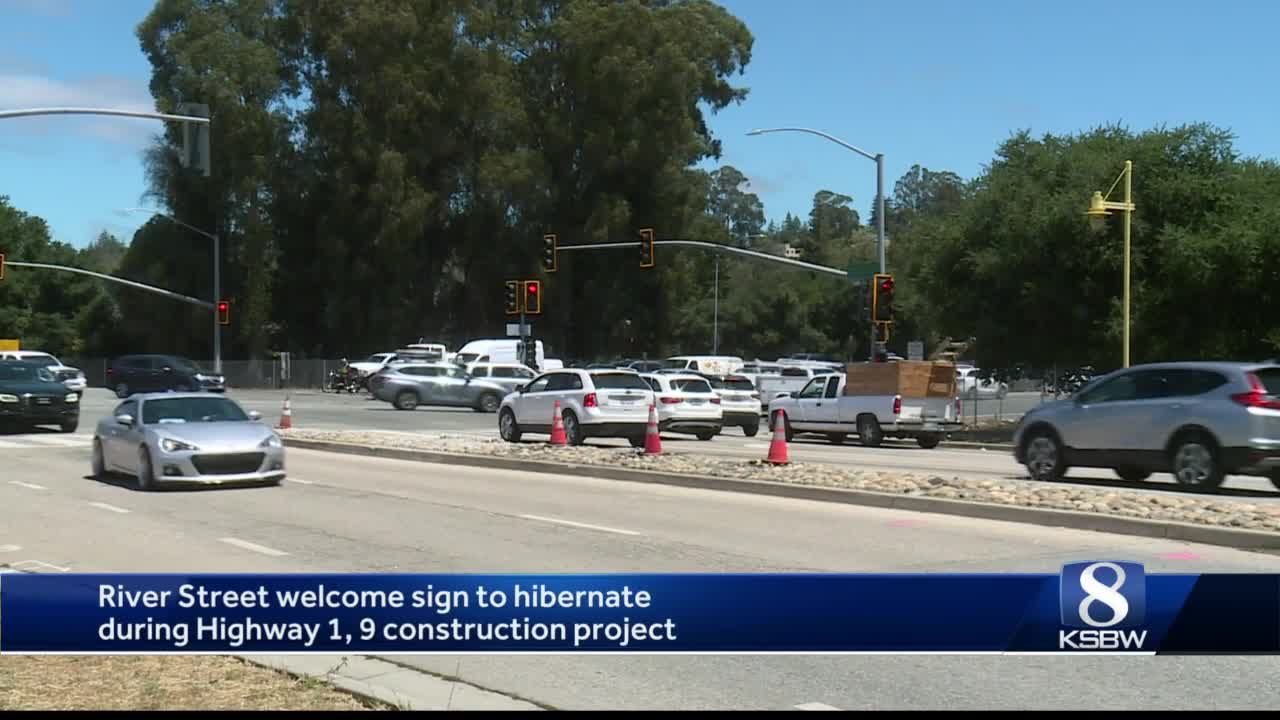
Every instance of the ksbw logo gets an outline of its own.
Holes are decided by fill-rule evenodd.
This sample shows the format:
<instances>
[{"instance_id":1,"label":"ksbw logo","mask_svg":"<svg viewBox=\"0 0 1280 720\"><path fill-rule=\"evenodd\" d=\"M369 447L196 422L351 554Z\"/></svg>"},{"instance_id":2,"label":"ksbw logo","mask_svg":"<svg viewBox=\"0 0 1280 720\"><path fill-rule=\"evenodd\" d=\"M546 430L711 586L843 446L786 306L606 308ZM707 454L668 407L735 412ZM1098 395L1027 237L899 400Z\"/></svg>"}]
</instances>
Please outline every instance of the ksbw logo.
<instances>
[{"instance_id":1,"label":"ksbw logo","mask_svg":"<svg viewBox=\"0 0 1280 720\"><path fill-rule=\"evenodd\" d=\"M1059 631L1059 648L1074 650L1141 650L1149 631L1135 629L1145 625L1146 583L1144 567L1139 563L1104 561L1065 564L1060 575L1060 609L1062 625L1075 629Z\"/></svg>"}]
</instances>

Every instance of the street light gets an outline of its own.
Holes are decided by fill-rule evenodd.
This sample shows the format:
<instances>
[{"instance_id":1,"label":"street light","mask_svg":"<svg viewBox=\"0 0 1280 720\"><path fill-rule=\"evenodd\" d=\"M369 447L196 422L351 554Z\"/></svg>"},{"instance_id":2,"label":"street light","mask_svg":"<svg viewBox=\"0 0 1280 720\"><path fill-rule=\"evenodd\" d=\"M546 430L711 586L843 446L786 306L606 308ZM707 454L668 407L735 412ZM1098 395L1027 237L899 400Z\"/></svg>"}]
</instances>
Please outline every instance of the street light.
<instances>
[{"instance_id":1,"label":"street light","mask_svg":"<svg viewBox=\"0 0 1280 720\"><path fill-rule=\"evenodd\" d=\"M752 136L778 132L798 132L811 134L824 138L875 162L877 167L877 181L876 204L877 226L877 245L879 269L882 274L886 272L885 238L884 183L884 155L880 153L870 153L831 135L814 129L794 127L779 127L781 128L754 129L746 134Z\"/></svg>"},{"instance_id":2,"label":"street light","mask_svg":"<svg viewBox=\"0 0 1280 720\"><path fill-rule=\"evenodd\" d=\"M1122 172L1105 195L1096 191L1092 195L1089 209L1085 212L1095 230L1102 230L1113 209L1124 213L1123 239L1124 244L1123 259L1123 366L1127 368L1130 364L1130 299L1131 255L1131 221L1135 206L1132 200L1132 161L1126 161ZM1123 203L1108 200L1122 179L1125 183Z\"/></svg>"},{"instance_id":3,"label":"street light","mask_svg":"<svg viewBox=\"0 0 1280 720\"><path fill-rule=\"evenodd\" d=\"M216 307L221 300L220 275L220 241L217 235L200 229L162 212L148 208L126 208L123 212L132 213L143 213L165 219L211 240L213 244L213 301ZM216 310L213 314L213 338L214 372L218 374L222 374L221 345L221 326L219 322L219 315Z\"/></svg>"}]
</instances>

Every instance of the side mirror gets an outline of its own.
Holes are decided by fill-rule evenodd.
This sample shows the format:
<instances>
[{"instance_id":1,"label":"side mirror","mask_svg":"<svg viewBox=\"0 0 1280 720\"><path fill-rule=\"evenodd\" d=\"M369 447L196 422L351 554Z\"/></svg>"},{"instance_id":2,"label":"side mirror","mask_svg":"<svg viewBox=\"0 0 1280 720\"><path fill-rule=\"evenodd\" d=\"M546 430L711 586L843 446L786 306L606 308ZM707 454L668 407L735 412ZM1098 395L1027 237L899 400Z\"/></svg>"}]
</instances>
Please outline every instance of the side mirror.
<instances>
[{"instance_id":1,"label":"side mirror","mask_svg":"<svg viewBox=\"0 0 1280 720\"><path fill-rule=\"evenodd\" d=\"M132 415L126 414L116 415L115 418L116 422L124 426L132 426L134 423L134 419Z\"/></svg>"},{"instance_id":2,"label":"side mirror","mask_svg":"<svg viewBox=\"0 0 1280 720\"><path fill-rule=\"evenodd\" d=\"M261 420L262 416L261 412L255 411L249 411L248 416L249 420L256 422Z\"/></svg>"},{"instance_id":3,"label":"side mirror","mask_svg":"<svg viewBox=\"0 0 1280 720\"><path fill-rule=\"evenodd\" d=\"M515 392L523 394L527 388L527 384L520 384L515 387Z\"/></svg>"},{"instance_id":4,"label":"side mirror","mask_svg":"<svg viewBox=\"0 0 1280 720\"><path fill-rule=\"evenodd\" d=\"M774 399L780 399L793 397L791 392L779 392L774 395Z\"/></svg>"}]
</instances>

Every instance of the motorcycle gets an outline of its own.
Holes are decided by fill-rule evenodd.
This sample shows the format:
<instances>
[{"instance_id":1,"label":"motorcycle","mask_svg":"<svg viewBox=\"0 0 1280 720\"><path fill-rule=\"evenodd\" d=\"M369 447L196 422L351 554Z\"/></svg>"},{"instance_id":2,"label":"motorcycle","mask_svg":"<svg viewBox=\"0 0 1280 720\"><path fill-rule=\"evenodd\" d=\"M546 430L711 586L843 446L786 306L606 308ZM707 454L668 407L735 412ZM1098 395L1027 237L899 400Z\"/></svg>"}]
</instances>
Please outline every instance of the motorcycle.
<instances>
[{"instance_id":1,"label":"motorcycle","mask_svg":"<svg viewBox=\"0 0 1280 720\"><path fill-rule=\"evenodd\" d=\"M322 387L322 392L341 393L346 393L353 394L359 391L361 384L358 373L353 369L349 369L332 371L331 370L325 383Z\"/></svg>"}]
</instances>

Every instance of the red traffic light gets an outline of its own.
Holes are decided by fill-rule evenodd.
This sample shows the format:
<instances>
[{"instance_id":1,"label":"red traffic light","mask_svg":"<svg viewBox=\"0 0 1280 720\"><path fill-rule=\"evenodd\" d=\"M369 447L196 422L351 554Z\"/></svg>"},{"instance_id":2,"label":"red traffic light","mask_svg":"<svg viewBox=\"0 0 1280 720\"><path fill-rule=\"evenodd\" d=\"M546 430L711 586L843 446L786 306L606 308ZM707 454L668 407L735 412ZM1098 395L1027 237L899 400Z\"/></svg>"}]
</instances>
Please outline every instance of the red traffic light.
<instances>
[{"instance_id":1,"label":"red traffic light","mask_svg":"<svg viewBox=\"0 0 1280 720\"><path fill-rule=\"evenodd\" d=\"M229 301L221 300L216 303L217 322L221 325L230 325L229 310Z\"/></svg>"},{"instance_id":2,"label":"red traffic light","mask_svg":"<svg viewBox=\"0 0 1280 720\"><path fill-rule=\"evenodd\" d=\"M530 284L528 287L529 294L538 294L538 285L534 284Z\"/></svg>"},{"instance_id":3,"label":"red traffic light","mask_svg":"<svg viewBox=\"0 0 1280 720\"><path fill-rule=\"evenodd\" d=\"M218 302L218 312L227 312L229 309L229 304L225 302Z\"/></svg>"},{"instance_id":4,"label":"red traffic light","mask_svg":"<svg viewBox=\"0 0 1280 720\"><path fill-rule=\"evenodd\" d=\"M880 286L881 292L892 292L894 289L894 280L891 278L886 278L881 282Z\"/></svg>"}]
</instances>

